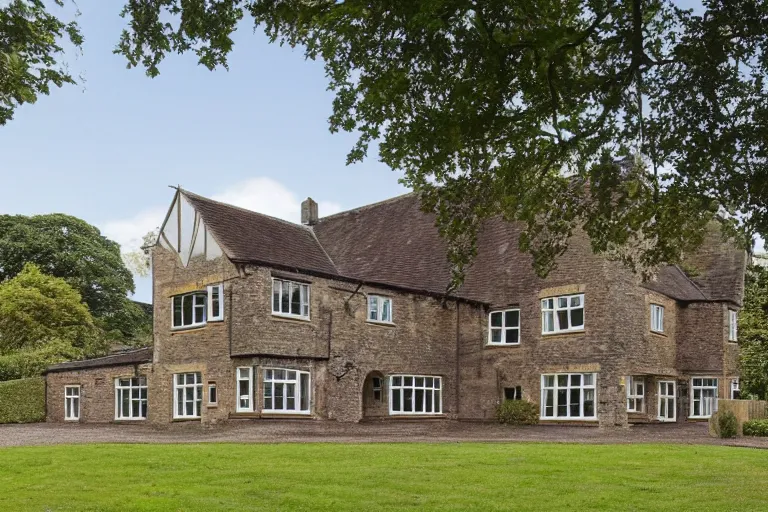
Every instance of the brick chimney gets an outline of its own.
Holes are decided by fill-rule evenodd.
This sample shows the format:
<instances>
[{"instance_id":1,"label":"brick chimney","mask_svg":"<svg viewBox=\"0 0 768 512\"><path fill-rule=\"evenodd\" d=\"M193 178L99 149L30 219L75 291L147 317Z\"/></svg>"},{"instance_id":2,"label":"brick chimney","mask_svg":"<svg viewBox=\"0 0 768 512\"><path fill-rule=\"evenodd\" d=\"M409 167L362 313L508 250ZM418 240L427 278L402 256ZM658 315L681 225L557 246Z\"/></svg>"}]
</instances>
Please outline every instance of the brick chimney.
<instances>
[{"instance_id":1,"label":"brick chimney","mask_svg":"<svg viewBox=\"0 0 768 512\"><path fill-rule=\"evenodd\" d=\"M316 224L318 220L319 216L318 211L318 205L313 199L308 197L306 200L301 203L301 222L305 225L312 226Z\"/></svg>"}]
</instances>

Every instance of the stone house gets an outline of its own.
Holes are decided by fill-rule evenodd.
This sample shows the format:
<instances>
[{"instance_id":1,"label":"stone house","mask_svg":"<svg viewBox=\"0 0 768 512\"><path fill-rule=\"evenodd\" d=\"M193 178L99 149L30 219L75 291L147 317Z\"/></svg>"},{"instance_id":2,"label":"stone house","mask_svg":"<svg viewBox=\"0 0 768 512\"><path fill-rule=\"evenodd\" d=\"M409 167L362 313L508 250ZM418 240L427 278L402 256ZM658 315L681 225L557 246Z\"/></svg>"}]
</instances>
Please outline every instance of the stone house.
<instances>
[{"instance_id":1,"label":"stone house","mask_svg":"<svg viewBox=\"0 0 768 512\"><path fill-rule=\"evenodd\" d=\"M538 404L542 423L575 422L605 426L706 419L715 410L718 398L729 398L738 393L736 317L742 300L746 254L726 244L713 229L700 251L686 261L690 277L677 266L662 267L655 280L645 283L617 262L593 254L586 236L577 233L555 270L544 280L533 273L530 256L517 250L520 227L497 218L486 222L480 234L478 255L461 288L446 295L450 274L445 247L434 226L434 217L420 210L418 196L410 194L334 215L319 218L317 204L309 199L302 204L302 225L295 224L225 204L178 189L152 252L154 307L154 347L86 361L58 364L47 369L48 421L111 422L143 421L158 425L187 420L209 424L238 419L299 418L354 422L364 420L431 419L490 420L502 399L524 399Z\"/></svg>"}]
</instances>

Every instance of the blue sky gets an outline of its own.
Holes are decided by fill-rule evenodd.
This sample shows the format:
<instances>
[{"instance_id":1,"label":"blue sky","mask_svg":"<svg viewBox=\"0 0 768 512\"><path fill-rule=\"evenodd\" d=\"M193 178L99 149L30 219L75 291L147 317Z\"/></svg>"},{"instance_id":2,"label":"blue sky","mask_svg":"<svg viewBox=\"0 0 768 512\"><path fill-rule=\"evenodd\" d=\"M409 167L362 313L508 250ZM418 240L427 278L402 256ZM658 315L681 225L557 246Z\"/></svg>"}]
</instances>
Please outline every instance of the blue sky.
<instances>
[{"instance_id":1,"label":"blue sky","mask_svg":"<svg viewBox=\"0 0 768 512\"><path fill-rule=\"evenodd\" d=\"M320 62L305 61L301 51L269 44L265 36L245 23L238 32L229 70L210 71L197 65L194 55L170 56L163 64L159 78L149 79L141 69L127 70L124 58L111 54L125 21L119 17L122 1L79 0L80 24L85 40L82 56L72 55L67 58L72 73L85 75L83 86L66 86L17 111L14 119L0 130L0 177L3 183L1 213L36 214L63 211L99 226L106 235L129 247L137 244L142 234L160 224L174 192L167 186L179 184L192 191L293 220L298 220L300 200L310 195L319 202L322 215L388 198L407 191L397 182L399 175L371 157L362 164L346 167L344 158L356 139L350 134L329 134L327 121L332 101ZM138 280L136 299L151 301L151 284L147 278Z\"/></svg>"}]
</instances>

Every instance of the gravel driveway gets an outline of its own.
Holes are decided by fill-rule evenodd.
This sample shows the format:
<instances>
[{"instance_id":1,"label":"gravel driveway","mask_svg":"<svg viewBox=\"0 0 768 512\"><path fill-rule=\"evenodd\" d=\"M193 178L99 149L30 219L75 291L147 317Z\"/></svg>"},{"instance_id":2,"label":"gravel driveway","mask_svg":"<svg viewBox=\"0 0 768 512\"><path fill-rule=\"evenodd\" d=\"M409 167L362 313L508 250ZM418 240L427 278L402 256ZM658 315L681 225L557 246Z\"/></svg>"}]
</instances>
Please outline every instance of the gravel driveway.
<instances>
[{"instance_id":1,"label":"gravel driveway","mask_svg":"<svg viewBox=\"0 0 768 512\"><path fill-rule=\"evenodd\" d=\"M335 442L356 443L379 442L518 442L566 442L604 444L627 443L670 443L724 445L768 448L768 439L754 438L741 438L725 440L708 437L706 423L687 423L671 425L640 425L625 429L601 429L593 427L557 426L506 427L498 424L450 421L398 421L352 424L323 421L289 420L234 421L224 425L207 427L194 423L173 424L166 428L155 428L147 425L79 424L44 423L20 425L0 425L0 446L14 446L93 443L186 443L209 442L249 442L264 443L287 442Z\"/></svg>"}]
</instances>

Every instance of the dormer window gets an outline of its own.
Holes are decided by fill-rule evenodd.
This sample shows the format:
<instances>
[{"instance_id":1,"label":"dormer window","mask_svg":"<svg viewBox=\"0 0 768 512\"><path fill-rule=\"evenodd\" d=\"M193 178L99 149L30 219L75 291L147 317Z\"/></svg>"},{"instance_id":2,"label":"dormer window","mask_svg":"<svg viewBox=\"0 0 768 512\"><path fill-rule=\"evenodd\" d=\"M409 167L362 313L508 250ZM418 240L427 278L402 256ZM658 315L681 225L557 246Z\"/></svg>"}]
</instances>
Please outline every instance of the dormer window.
<instances>
[{"instance_id":1,"label":"dormer window","mask_svg":"<svg viewBox=\"0 0 768 512\"><path fill-rule=\"evenodd\" d=\"M375 322L392 323L392 298L375 295L368 295L368 315L367 317L368 321Z\"/></svg>"},{"instance_id":2,"label":"dormer window","mask_svg":"<svg viewBox=\"0 0 768 512\"><path fill-rule=\"evenodd\" d=\"M492 311L489 315L489 335L488 344L493 345L514 345L520 343L520 309L509 309L501 311Z\"/></svg>"},{"instance_id":3,"label":"dormer window","mask_svg":"<svg viewBox=\"0 0 768 512\"><path fill-rule=\"evenodd\" d=\"M579 294L575 295L563 296L546 298L541 301L542 319L542 334L548 334L561 332L580 331L584 329L584 294Z\"/></svg>"},{"instance_id":4,"label":"dormer window","mask_svg":"<svg viewBox=\"0 0 768 512\"><path fill-rule=\"evenodd\" d=\"M277 315L309 319L310 313L309 302L310 288L309 284L279 279L272 279L272 313Z\"/></svg>"}]
</instances>

